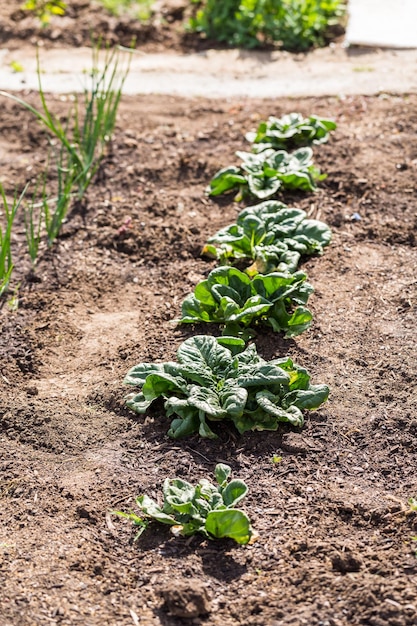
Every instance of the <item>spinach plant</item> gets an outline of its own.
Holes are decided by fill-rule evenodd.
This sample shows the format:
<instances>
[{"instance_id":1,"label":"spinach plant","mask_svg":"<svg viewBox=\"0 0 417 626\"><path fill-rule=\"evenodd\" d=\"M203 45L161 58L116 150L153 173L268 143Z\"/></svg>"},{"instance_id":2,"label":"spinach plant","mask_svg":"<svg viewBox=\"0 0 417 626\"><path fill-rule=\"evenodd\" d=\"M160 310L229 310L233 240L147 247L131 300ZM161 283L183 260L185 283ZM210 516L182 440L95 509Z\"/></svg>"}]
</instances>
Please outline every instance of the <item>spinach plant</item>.
<instances>
[{"instance_id":1,"label":"spinach plant","mask_svg":"<svg viewBox=\"0 0 417 626\"><path fill-rule=\"evenodd\" d=\"M194 290L182 303L182 316L178 322L185 323L214 322L225 326L222 334L247 338L254 335L255 327L263 324L272 327L275 332L285 331L285 337L292 337L301 333L311 325L312 315L305 305L314 288L306 281L307 275L300 271L291 274L274 272L266 275L259 274L252 279L245 273L233 267L222 266L211 271L207 279L199 283Z\"/></svg>"},{"instance_id":2,"label":"spinach plant","mask_svg":"<svg viewBox=\"0 0 417 626\"><path fill-rule=\"evenodd\" d=\"M267 149L272 149L276 150L285 149L293 149L314 144L320 144L326 142L329 136L329 132L336 129L336 123L331 120L320 118L316 116L310 116L304 119L301 114L293 112L280 118L270 116L267 121L261 121L256 132L250 132L246 134L246 139L253 144L252 151L257 153Z\"/></svg>"},{"instance_id":3,"label":"spinach plant","mask_svg":"<svg viewBox=\"0 0 417 626\"><path fill-rule=\"evenodd\" d=\"M249 519L245 513L235 507L247 494L248 488L242 480L235 479L230 481L231 469L228 465L218 464L215 469L216 486L204 478L195 486L181 479L165 480L163 488L163 506L159 505L145 494L135 499L142 516L132 513L114 512L119 516L127 518L140 528L137 537L141 535L147 526L149 518L171 526L176 535L190 536L199 533L210 539L231 538L240 544L247 544L250 540L253 533Z\"/></svg>"},{"instance_id":4,"label":"spinach plant","mask_svg":"<svg viewBox=\"0 0 417 626\"><path fill-rule=\"evenodd\" d=\"M211 181L206 191L211 196L216 196L234 190L239 190L237 200L246 195L250 195L262 200L272 197L282 188L293 190L315 191L316 187L316 182L325 178L313 164L311 147L302 147L292 153L282 150L266 149L257 154L240 151L235 154L242 159L242 165L238 167L227 167L217 172Z\"/></svg>"},{"instance_id":5,"label":"spinach plant","mask_svg":"<svg viewBox=\"0 0 417 626\"><path fill-rule=\"evenodd\" d=\"M265 274L274 271L283 272L296 272L301 255L321 254L325 246L329 245L331 238L331 230L326 224L320 221L306 218L306 212L299 209L288 207L284 204L277 201L266 201L257 205L245 208L239 214L235 223L222 229L209 239L209 243L203 248L203 253L218 259L224 264L230 261L243 259L254 262L246 271L250 276L259 273Z\"/></svg>"},{"instance_id":6,"label":"spinach plant","mask_svg":"<svg viewBox=\"0 0 417 626\"><path fill-rule=\"evenodd\" d=\"M127 406L142 415L158 397L163 399L165 412L168 417L174 416L167 435L176 439L196 433L205 438L217 438L208 422L231 421L240 434L250 430L276 430L281 422L287 422L299 428L305 423L302 411L316 409L327 400L329 390L326 385L311 385L308 372L288 358L277 359L267 362L258 355L254 343L244 349L244 340L232 337L217 337L198 335L185 340L179 347L177 353L178 362L170 362L158 364L143 363L135 366L130 370L124 380L126 384L141 387L141 392L129 394L126 399Z\"/></svg>"}]
</instances>

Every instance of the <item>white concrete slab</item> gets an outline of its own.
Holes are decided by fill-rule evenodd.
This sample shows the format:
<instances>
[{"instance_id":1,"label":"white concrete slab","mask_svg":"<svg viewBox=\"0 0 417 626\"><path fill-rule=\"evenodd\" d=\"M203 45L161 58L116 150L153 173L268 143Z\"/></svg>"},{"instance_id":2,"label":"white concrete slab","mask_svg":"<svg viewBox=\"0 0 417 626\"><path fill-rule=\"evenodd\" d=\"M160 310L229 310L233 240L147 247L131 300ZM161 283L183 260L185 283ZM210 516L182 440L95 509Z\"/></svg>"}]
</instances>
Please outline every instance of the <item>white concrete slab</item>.
<instances>
[{"instance_id":1,"label":"white concrete slab","mask_svg":"<svg viewBox=\"0 0 417 626\"><path fill-rule=\"evenodd\" d=\"M257 98L340 95L358 94L373 95L380 93L417 93L417 50L385 50L349 49L341 45L316 50L306 55L294 55L284 52L253 52L235 50L219 51L212 50L202 54L177 55L173 54L135 54L132 60L131 68L124 90L124 94L166 94L190 97L228 98L237 97L253 97ZM86 81L85 73L91 66L91 51L85 48L74 50L41 50L40 55L42 74L42 84L45 91L64 94L81 91ZM0 54L0 89L8 91L36 90L38 86L36 71L36 54L34 48L18 49ZM23 71L19 72L12 71L15 63L21 64Z\"/></svg>"},{"instance_id":2,"label":"white concrete slab","mask_svg":"<svg viewBox=\"0 0 417 626\"><path fill-rule=\"evenodd\" d=\"M346 41L350 44L394 48L417 48L417 0L349 0L348 11L349 17L346 35Z\"/></svg>"}]
</instances>

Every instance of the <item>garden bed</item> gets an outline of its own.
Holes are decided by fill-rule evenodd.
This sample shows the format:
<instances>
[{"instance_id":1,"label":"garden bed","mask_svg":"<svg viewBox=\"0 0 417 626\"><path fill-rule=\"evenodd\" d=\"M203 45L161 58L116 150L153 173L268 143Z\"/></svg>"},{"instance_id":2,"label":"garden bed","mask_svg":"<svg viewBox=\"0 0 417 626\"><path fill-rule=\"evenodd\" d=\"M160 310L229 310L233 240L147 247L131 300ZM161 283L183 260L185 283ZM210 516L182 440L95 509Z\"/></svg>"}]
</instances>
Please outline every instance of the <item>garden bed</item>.
<instances>
[{"instance_id":1,"label":"garden bed","mask_svg":"<svg viewBox=\"0 0 417 626\"><path fill-rule=\"evenodd\" d=\"M189 100L150 96L123 99L112 146L83 205L72 211L55 246L42 254L35 274L23 256L23 229L17 229L15 282L20 282L18 310L4 305L1 312L0 375L0 521L1 616L5 624L155 625L198 624L222 625L414 625L417 619L416 515L406 502L417 493L415 444L417 432L415 378L416 230L417 96L395 96L283 100ZM288 355L309 370L314 382L330 384L331 395L327 406L308 416L304 430L238 434L231 428L219 431L219 440L209 441L195 437L175 442L165 436L169 423L158 406L142 418L124 408L122 379L134 363L173 360L180 341L205 327L178 329L171 321L179 315L181 301L215 265L199 256L208 236L235 220L239 208L228 198L209 200L203 192L214 172L235 160L234 151L247 148L243 134L269 115L294 111L334 118L339 125L328 144L316 147L316 162L328 176L315 194L287 193L281 199L330 224L334 239L322 257L311 258L302 265L316 291L308 303L314 314L313 328L291 341L266 330L257 337L258 352L266 359ZM156 498L167 475L192 481L211 476L216 462L228 463L250 488L244 507L260 537L252 546L240 547L228 541L175 538L166 528L150 527L135 544L133 527L108 512L132 508L134 496L144 493ZM3 105L0 151L1 178L9 192L43 169L48 141L29 113L8 100ZM69 104L51 95L51 109L64 113ZM37 95L27 94L30 103L38 102Z\"/></svg>"}]
</instances>

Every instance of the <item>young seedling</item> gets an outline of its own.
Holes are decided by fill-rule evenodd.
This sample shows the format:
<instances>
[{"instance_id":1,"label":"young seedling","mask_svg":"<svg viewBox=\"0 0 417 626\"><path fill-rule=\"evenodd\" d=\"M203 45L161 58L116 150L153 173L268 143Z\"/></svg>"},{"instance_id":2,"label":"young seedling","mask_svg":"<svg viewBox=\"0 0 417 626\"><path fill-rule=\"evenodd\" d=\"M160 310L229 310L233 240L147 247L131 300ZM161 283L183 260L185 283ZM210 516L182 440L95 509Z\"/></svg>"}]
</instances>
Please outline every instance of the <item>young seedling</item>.
<instances>
[{"instance_id":1,"label":"young seedling","mask_svg":"<svg viewBox=\"0 0 417 626\"><path fill-rule=\"evenodd\" d=\"M244 498L247 493L248 489L245 483L238 479L230 480L231 468L224 464L218 464L215 469L216 485L203 478L195 487L182 479L165 480L163 490L163 505L159 506L155 501L145 495L136 498L136 503L140 511L140 517L134 513L125 513L116 511L115 514L128 519L140 528L136 538L140 536L149 524L148 520L154 520L170 526L175 535L190 536L198 533L210 539L230 538L242 545L247 544L253 535L250 520L244 512L236 508L237 504Z\"/></svg>"},{"instance_id":2,"label":"young seedling","mask_svg":"<svg viewBox=\"0 0 417 626\"><path fill-rule=\"evenodd\" d=\"M409 509L410 507L410 512L417 513L417 498L411 497L410 497L408 501Z\"/></svg>"},{"instance_id":3,"label":"young seedling","mask_svg":"<svg viewBox=\"0 0 417 626\"><path fill-rule=\"evenodd\" d=\"M142 363L131 368L124 380L125 384L140 387L141 392L129 394L126 399L127 406L139 414L144 414L157 398L163 398L165 414L169 417L174 416L168 435L176 439L196 433L205 438L217 438L208 422L231 421L240 434L250 430L277 430L282 421L300 428L304 422L303 411L316 409L327 400L329 390L326 385L311 385L308 372L288 358L277 359L267 362L259 356L253 343L244 350L244 341L234 337L216 337L202 335L189 338L181 344L177 352L178 361L158 364Z\"/></svg>"},{"instance_id":4,"label":"young seedling","mask_svg":"<svg viewBox=\"0 0 417 626\"><path fill-rule=\"evenodd\" d=\"M3 206L1 212L4 216L4 222L3 227L0 222L0 298L8 289L14 266L12 261L11 240L12 230L15 218L20 205L25 195L28 185L26 185L19 197L16 192L11 205L9 204L2 184L0 182L0 194Z\"/></svg>"}]
</instances>

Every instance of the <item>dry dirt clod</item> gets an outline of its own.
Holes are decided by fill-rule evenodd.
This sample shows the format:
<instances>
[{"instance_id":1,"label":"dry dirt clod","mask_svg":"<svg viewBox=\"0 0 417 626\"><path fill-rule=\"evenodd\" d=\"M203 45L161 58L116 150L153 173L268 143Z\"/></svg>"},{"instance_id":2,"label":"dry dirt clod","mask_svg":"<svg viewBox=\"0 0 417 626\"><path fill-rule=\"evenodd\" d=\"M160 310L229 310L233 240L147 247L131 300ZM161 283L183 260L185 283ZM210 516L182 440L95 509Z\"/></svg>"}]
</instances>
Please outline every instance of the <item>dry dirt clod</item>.
<instances>
[{"instance_id":1,"label":"dry dirt clod","mask_svg":"<svg viewBox=\"0 0 417 626\"><path fill-rule=\"evenodd\" d=\"M211 600L208 592L205 586L199 581L193 579L189 581L183 581L173 582L161 591L164 601L163 609L167 611L170 615L186 619L190 619L209 614L211 611Z\"/></svg>"}]
</instances>

